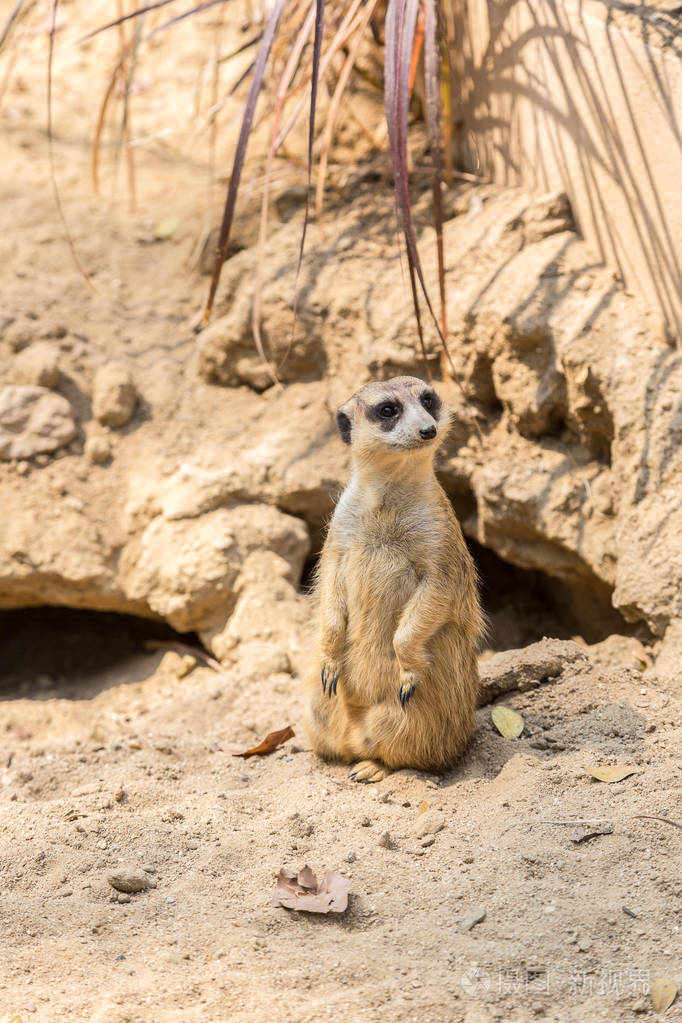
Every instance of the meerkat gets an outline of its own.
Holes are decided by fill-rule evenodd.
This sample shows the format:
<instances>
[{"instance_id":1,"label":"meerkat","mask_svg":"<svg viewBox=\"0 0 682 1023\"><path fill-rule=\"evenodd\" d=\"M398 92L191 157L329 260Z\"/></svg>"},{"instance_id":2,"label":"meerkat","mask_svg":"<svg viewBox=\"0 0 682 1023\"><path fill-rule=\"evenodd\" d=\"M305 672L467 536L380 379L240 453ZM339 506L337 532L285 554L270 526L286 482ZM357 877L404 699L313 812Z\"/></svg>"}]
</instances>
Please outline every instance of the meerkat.
<instances>
[{"instance_id":1,"label":"meerkat","mask_svg":"<svg viewBox=\"0 0 682 1023\"><path fill-rule=\"evenodd\" d=\"M399 377L365 385L336 411L341 440L352 447L353 473L332 517L317 570L316 591L319 609L319 641L315 674L310 679L308 730L314 750L326 759L354 763L350 779L375 783L395 769L408 767L439 772L450 766L463 750L474 730L478 688L477 646L484 629L475 568L453 509L434 472L434 454L447 433L450 415L433 387L414 377Z\"/></svg>"}]
</instances>

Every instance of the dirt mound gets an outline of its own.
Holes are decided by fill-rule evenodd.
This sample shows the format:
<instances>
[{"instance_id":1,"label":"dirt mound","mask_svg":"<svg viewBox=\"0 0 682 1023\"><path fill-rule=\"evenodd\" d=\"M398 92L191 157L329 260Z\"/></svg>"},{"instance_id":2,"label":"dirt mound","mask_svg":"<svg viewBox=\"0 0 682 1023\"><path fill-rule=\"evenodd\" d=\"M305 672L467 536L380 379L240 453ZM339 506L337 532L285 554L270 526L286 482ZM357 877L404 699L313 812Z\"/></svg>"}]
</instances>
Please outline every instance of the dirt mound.
<instances>
[{"instance_id":1,"label":"dirt mound","mask_svg":"<svg viewBox=\"0 0 682 1023\"><path fill-rule=\"evenodd\" d=\"M348 469L335 434L332 415L335 404L373 372L417 371L410 304L386 236L388 215L368 232L365 200L359 196L353 211L340 211L324 237L312 236L315 254L304 267L294 375L304 379L282 391L273 386L254 349L240 357L230 323L220 317L199 339L195 360L191 336L179 330L180 359L136 363L134 345L127 345L125 367L104 363L91 345L79 353L77 366L67 350L60 355L61 381L45 396L64 403L77 426L60 439L64 457L44 463L46 455L10 460L0 480L3 504L10 511L0 541L3 604L10 607L42 602L160 615L178 629L196 629L221 657L220 639L237 601L236 581L250 552L268 547L289 566L276 574L298 583L311 534L314 548ZM519 195L476 189L462 192L462 212L446 224L452 352L485 433L481 446L453 385L444 386L459 415L441 462L442 477L469 535L506 560L571 584L574 601L615 608L661 635L682 609L678 475L681 446L674 443L682 373L674 350L651 334L651 324L634 300L618 293L608 272L591 267L585 246L550 215L554 206ZM286 224L274 237L263 299L264 319L280 325L279 343L269 335L273 358L282 352L291 328L290 291L299 244L298 225ZM248 307L255 252L247 248L228 262L223 294ZM99 412L106 373L120 376L127 395L126 424ZM245 360L253 368L243 377L254 389L217 387L209 381L234 382L231 371ZM93 439L106 440L105 458L93 455ZM159 377L173 401L159 401ZM11 444L21 445L24 434L19 423ZM11 350L12 324L1 343ZM14 363L9 349L5 365L11 377Z\"/></svg>"}]
</instances>

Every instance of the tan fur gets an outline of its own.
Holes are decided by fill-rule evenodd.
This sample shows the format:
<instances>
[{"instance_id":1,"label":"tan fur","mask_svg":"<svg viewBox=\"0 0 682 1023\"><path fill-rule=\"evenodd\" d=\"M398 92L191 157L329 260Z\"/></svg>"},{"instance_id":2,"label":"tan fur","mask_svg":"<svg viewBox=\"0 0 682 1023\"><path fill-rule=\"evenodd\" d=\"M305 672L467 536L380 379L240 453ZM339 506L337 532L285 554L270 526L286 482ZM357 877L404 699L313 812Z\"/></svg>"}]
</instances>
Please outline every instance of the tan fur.
<instances>
[{"instance_id":1,"label":"tan fur","mask_svg":"<svg viewBox=\"0 0 682 1023\"><path fill-rule=\"evenodd\" d=\"M435 450L447 432L448 414L443 407L435 419L421 404L432 387L410 376L364 386L339 411L342 426L350 430L354 472L332 518L318 569L319 631L318 663L315 676L309 680L310 710L308 729L315 750L324 758L358 763L352 775L358 780L377 781L392 769L407 767L437 771L447 768L463 750L474 729L478 682L476 651L483 627L474 566L452 508L433 471ZM382 400L402 408L393 428L377 418ZM423 441L418 432L436 425L437 437ZM400 703L413 687L413 694L402 707Z\"/></svg>"}]
</instances>

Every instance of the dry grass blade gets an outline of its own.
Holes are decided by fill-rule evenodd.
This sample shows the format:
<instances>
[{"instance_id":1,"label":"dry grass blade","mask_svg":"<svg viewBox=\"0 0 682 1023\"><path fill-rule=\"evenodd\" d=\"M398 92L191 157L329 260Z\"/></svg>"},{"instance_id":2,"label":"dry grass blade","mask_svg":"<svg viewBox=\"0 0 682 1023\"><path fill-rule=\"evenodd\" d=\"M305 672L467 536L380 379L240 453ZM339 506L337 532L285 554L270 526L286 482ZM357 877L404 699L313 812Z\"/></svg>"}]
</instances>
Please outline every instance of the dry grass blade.
<instances>
[{"instance_id":1,"label":"dry grass blade","mask_svg":"<svg viewBox=\"0 0 682 1023\"><path fill-rule=\"evenodd\" d=\"M332 41L326 50L321 62L319 77L324 78L335 55L354 33L362 17L362 12L355 17L362 0L353 0L342 21ZM276 143L276 150L280 147L297 121L302 111L306 101L306 95L304 95L281 131Z\"/></svg>"},{"instance_id":2,"label":"dry grass blade","mask_svg":"<svg viewBox=\"0 0 682 1023\"><path fill-rule=\"evenodd\" d=\"M316 218L319 224L322 218L322 210L329 153L336 123L342 100L350 75L355 64L365 31L377 6L378 0L371 0L364 12L336 85L332 99L327 112L321 146L316 189Z\"/></svg>"},{"instance_id":3,"label":"dry grass blade","mask_svg":"<svg viewBox=\"0 0 682 1023\"><path fill-rule=\"evenodd\" d=\"M157 1L146 5L119 17L92 31L77 39L78 44L82 43L105 31L119 26L130 20L138 17L149 12L176 2L176 0L155 0ZM214 2L225 2L225 0L214 0Z\"/></svg>"},{"instance_id":4,"label":"dry grass blade","mask_svg":"<svg viewBox=\"0 0 682 1023\"><path fill-rule=\"evenodd\" d=\"M33 0L25 6L25 0L19 0L10 15L0 36L0 52L8 40L13 29L23 11L24 16L35 4L36 0Z\"/></svg>"},{"instance_id":5,"label":"dry grass blade","mask_svg":"<svg viewBox=\"0 0 682 1023\"><path fill-rule=\"evenodd\" d=\"M116 88L116 84L127 59L131 52L132 44L129 44L122 49L120 57L110 76L99 111L93 139L91 163L91 174L93 190L96 194L99 189L99 157L101 146L101 140L109 104Z\"/></svg>"},{"instance_id":6,"label":"dry grass blade","mask_svg":"<svg viewBox=\"0 0 682 1023\"><path fill-rule=\"evenodd\" d=\"M274 383L279 383L276 373L265 354L260 328L264 259L269 207L269 196L273 161L282 107L287 96L288 89L295 72L312 25L315 13L314 0L311 0L310 7L288 59L280 80L272 116L271 140L268 153L261 210L256 277L252 310L252 330L257 350L266 364Z\"/></svg>"},{"instance_id":7,"label":"dry grass blade","mask_svg":"<svg viewBox=\"0 0 682 1023\"><path fill-rule=\"evenodd\" d=\"M409 191L407 149L409 85L419 0L389 0L386 16L385 65L385 103L391 158L393 166L396 210L406 247L409 275L419 339L426 370L430 377L425 347L419 300L420 290L439 337L441 349L451 368L451 374L462 394L466 405L470 405L448 349L446 338L434 310L426 284L418 251ZM481 443L483 438L475 419L472 415L472 422Z\"/></svg>"},{"instance_id":8,"label":"dry grass blade","mask_svg":"<svg viewBox=\"0 0 682 1023\"><path fill-rule=\"evenodd\" d=\"M257 102L273 40L286 0L276 0L269 15L254 67L252 80L245 106L226 199L209 293L201 320L202 326L207 323L212 309L225 257L247 145Z\"/></svg>"},{"instance_id":9,"label":"dry grass blade","mask_svg":"<svg viewBox=\"0 0 682 1023\"><path fill-rule=\"evenodd\" d=\"M389 0L386 16L385 38L385 105L391 158L393 167L396 210L399 226L402 231L406 246L410 284L425 372L431 377L426 352L416 280L417 274L423 280L412 219L408 178L407 137L409 94L409 80L419 0ZM425 285L421 284L428 304L429 300Z\"/></svg>"},{"instance_id":10,"label":"dry grass blade","mask_svg":"<svg viewBox=\"0 0 682 1023\"><path fill-rule=\"evenodd\" d=\"M308 140L307 169L307 184L305 210L294 285L293 316L291 335L288 348L280 364L284 364L293 343L296 323L299 291L298 285L304 250L309 217L313 153L316 109L321 57L321 53L324 24L324 6L325 0L315 0L315 29L313 49L311 87Z\"/></svg>"},{"instance_id":11,"label":"dry grass blade","mask_svg":"<svg viewBox=\"0 0 682 1023\"><path fill-rule=\"evenodd\" d=\"M447 326L445 296L445 271L443 239L441 134L440 99L440 56L437 35L437 13L435 7L436 0L425 0L426 5L424 59L426 106L425 114L430 153L433 165L433 181L432 185L433 199L434 222L436 233L438 274L441 314L441 330L443 337L447 338Z\"/></svg>"},{"instance_id":12,"label":"dry grass blade","mask_svg":"<svg viewBox=\"0 0 682 1023\"><path fill-rule=\"evenodd\" d=\"M682 831L682 823L659 815L638 814L634 816L638 819L643 819L654 820L665 823Z\"/></svg>"},{"instance_id":13,"label":"dry grass blade","mask_svg":"<svg viewBox=\"0 0 682 1023\"><path fill-rule=\"evenodd\" d=\"M197 5L189 10L182 13L170 19L154 29L143 38L145 42L153 38L158 34L186 19L216 6L226 4L229 0L205 0L205 2ZM250 44L245 44L236 52L240 52ZM142 17L146 11L142 10L139 13Z\"/></svg>"},{"instance_id":14,"label":"dry grass blade","mask_svg":"<svg viewBox=\"0 0 682 1023\"><path fill-rule=\"evenodd\" d=\"M47 100L47 126L49 170L54 199L57 210L74 263L85 281L94 293L98 293L96 288L87 272L79 259L71 233L67 223L56 178L54 151L54 139L52 113L52 99L54 44L59 0L51 0L50 19L48 34Z\"/></svg>"}]
</instances>

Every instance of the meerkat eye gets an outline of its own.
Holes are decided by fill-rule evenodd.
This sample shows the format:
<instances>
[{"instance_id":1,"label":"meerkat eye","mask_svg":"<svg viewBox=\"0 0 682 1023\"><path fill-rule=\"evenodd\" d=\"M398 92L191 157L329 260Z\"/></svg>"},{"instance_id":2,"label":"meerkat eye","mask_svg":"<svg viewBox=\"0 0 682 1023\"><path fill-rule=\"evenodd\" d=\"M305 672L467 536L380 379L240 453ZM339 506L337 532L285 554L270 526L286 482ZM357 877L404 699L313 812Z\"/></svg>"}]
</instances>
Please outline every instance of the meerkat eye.
<instances>
[{"instance_id":1,"label":"meerkat eye","mask_svg":"<svg viewBox=\"0 0 682 1023\"><path fill-rule=\"evenodd\" d=\"M393 403L388 402L379 406L378 412L380 417L384 419L390 419L397 415L398 411L398 407Z\"/></svg>"},{"instance_id":2,"label":"meerkat eye","mask_svg":"<svg viewBox=\"0 0 682 1023\"><path fill-rule=\"evenodd\" d=\"M428 411L432 410L434 406L433 396L429 394L424 394L421 398L421 403L424 408Z\"/></svg>"}]
</instances>

